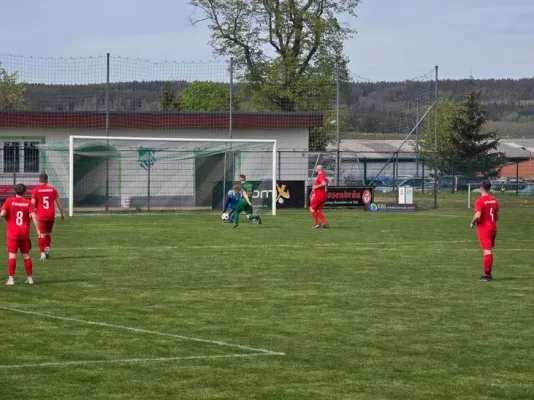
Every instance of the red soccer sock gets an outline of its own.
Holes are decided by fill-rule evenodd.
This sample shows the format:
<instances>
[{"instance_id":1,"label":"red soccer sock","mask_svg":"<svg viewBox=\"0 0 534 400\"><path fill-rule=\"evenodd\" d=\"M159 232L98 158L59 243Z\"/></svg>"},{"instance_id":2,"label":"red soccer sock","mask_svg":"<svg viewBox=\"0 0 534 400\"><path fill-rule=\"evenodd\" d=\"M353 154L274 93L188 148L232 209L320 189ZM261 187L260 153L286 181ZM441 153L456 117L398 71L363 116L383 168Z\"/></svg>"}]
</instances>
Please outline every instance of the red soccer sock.
<instances>
[{"instance_id":1,"label":"red soccer sock","mask_svg":"<svg viewBox=\"0 0 534 400\"><path fill-rule=\"evenodd\" d=\"M13 277L15 275L16 265L16 259L9 259L8 262L8 275L9 277Z\"/></svg>"},{"instance_id":2,"label":"red soccer sock","mask_svg":"<svg viewBox=\"0 0 534 400\"><path fill-rule=\"evenodd\" d=\"M319 220L317 211L313 211L312 214L312 216L316 224L319 224L320 222Z\"/></svg>"},{"instance_id":3,"label":"red soccer sock","mask_svg":"<svg viewBox=\"0 0 534 400\"><path fill-rule=\"evenodd\" d=\"M483 260L483 264L484 274L487 275L491 275L493 263L493 255L491 254L485 254Z\"/></svg>"},{"instance_id":4,"label":"red soccer sock","mask_svg":"<svg viewBox=\"0 0 534 400\"><path fill-rule=\"evenodd\" d=\"M51 234L47 234L44 239L45 241L45 247L50 247L51 245L52 237L51 239Z\"/></svg>"},{"instance_id":5,"label":"red soccer sock","mask_svg":"<svg viewBox=\"0 0 534 400\"><path fill-rule=\"evenodd\" d=\"M318 211L317 213L322 223L322 224L327 225L327 222L324 215L322 211Z\"/></svg>"},{"instance_id":6,"label":"red soccer sock","mask_svg":"<svg viewBox=\"0 0 534 400\"><path fill-rule=\"evenodd\" d=\"M33 268L33 266L31 258L29 258L24 260L24 264L26 271L26 275L28 276L32 276Z\"/></svg>"},{"instance_id":7,"label":"red soccer sock","mask_svg":"<svg viewBox=\"0 0 534 400\"><path fill-rule=\"evenodd\" d=\"M38 244L40 252L43 253L45 251L46 243L45 239L43 238L38 238Z\"/></svg>"}]
</instances>

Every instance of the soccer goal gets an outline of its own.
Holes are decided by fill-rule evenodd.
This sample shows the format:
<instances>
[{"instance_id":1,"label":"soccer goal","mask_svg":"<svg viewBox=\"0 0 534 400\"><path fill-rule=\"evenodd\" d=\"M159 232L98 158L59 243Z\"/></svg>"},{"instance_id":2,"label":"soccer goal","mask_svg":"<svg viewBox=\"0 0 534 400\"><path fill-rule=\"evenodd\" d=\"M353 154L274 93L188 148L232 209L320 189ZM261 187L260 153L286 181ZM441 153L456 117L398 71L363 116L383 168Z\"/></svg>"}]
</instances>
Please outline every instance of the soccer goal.
<instances>
[{"instance_id":1,"label":"soccer goal","mask_svg":"<svg viewBox=\"0 0 534 400\"><path fill-rule=\"evenodd\" d=\"M69 136L69 164L68 181L69 215L86 212L94 212L188 210L222 210L226 193L239 181L239 176L243 173L253 189L253 206L276 216L276 181L276 140L224 139L172 138L97 136Z\"/></svg>"}]
</instances>

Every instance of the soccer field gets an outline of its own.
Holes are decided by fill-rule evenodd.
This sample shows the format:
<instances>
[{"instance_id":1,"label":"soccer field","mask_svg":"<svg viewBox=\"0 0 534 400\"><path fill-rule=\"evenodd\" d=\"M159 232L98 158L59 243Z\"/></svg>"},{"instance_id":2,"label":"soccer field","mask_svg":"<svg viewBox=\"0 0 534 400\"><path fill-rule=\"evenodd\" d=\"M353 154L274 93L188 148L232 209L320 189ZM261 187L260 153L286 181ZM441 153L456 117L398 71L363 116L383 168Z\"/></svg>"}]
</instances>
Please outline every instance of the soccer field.
<instances>
[{"instance_id":1,"label":"soccer field","mask_svg":"<svg viewBox=\"0 0 534 400\"><path fill-rule=\"evenodd\" d=\"M534 209L502 209L492 282L478 282L481 271L481 254L475 232L469 230L470 210L450 210L392 214L326 210L331 230L310 230L313 220L305 210L281 212L275 217L265 216L261 227L244 221L236 230L213 214L79 216L57 225L50 260L40 263L37 250L33 249L35 286L24 286L24 267L19 260L15 287L0 287L0 317L2 328L0 359L0 399L128 399L534 399L534 341L531 336L534 323Z\"/></svg>"}]
</instances>

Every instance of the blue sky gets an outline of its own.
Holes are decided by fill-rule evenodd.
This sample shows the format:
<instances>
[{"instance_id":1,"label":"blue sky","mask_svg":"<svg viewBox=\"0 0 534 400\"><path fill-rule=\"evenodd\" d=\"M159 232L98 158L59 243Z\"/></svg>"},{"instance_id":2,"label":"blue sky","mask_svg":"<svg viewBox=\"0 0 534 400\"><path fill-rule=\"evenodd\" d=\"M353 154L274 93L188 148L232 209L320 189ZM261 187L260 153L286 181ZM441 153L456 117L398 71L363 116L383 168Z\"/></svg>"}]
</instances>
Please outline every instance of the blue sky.
<instances>
[{"instance_id":1,"label":"blue sky","mask_svg":"<svg viewBox=\"0 0 534 400\"><path fill-rule=\"evenodd\" d=\"M346 51L352 61L350 67L353 74L374 80L401 80L413 78L429 71L437 64L440 68L440 78L466 78L471 74L477 78L517 78L534 76L534 0L363 0L357 11L359 17L351 22L359 33L346 44ZM213 60L213 55L208 44L209 32L205 26L190 26L188 18L194 10L188 6L186 0L156 0L137 2L130 0L95 0L91 1L67 0L0 0L0 53L39 57L85 57L103 55L109 51L112 55L153 60L202 61ZM182 67L190 75L202 70L207 75L225 74L214 66ZM128 64L127 68L140 68L131 74L143 75L142 66Z\"/></svg>"}]
</instances>

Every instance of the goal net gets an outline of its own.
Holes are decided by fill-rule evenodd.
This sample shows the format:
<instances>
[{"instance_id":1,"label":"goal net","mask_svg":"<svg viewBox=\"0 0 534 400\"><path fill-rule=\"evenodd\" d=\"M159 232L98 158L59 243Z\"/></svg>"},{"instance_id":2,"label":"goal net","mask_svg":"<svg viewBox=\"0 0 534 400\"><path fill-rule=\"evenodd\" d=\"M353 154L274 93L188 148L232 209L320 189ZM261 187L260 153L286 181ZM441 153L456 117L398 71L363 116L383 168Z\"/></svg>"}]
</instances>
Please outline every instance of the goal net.
<instances>
[{"instance_id":1,"label":"goal net","mask_svg":"<svg viewBox=\"0 0 534 400\"><path fill-rule=\"evenodd\" d=\"M59 160L51 166L60 181L62 177L68 181L69 215L84 212L150 211L179 210L222 210L226 193L239 181L239 175L244 174L253 189L252 201L254 206L276 215L276 140L196 139L88 136L69 136L67 159L62 162L59 153L65 153L63 149L51 146L46 149L49 159Z\"/></svg>"}]
</instances>

